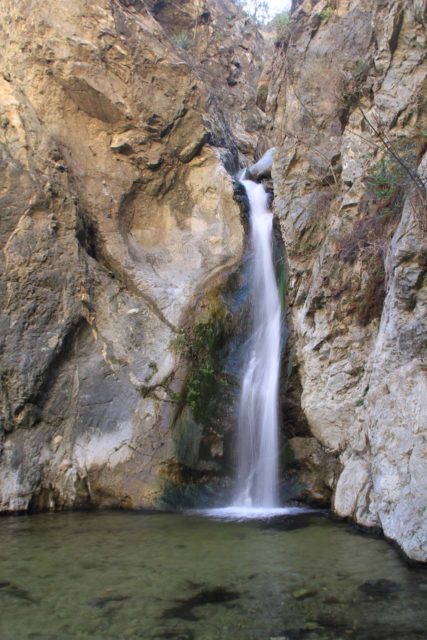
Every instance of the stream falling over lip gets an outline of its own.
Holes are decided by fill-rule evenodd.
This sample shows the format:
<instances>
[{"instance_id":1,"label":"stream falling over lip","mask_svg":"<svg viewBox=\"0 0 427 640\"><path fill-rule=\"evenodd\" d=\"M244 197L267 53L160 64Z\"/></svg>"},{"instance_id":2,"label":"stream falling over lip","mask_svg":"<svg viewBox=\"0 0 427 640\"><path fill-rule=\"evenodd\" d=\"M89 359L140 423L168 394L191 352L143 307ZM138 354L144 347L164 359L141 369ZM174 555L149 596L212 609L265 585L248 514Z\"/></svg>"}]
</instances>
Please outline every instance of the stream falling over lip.
<instances>
[{"instance_id":1,"label":"stream falling over lip","mask_svg":"<svg viewBox=\"0 0 427 640\"><path fill-rule=\"evenodd\" d=\"M424 569L409 569L384 540L362 536L343 523L334 522L315 514L289 515L266 520L224 521L192 515L158 513L150 514L123 512L41 514L0 519L0 639L7 640L264 640L284 638L297 640L423 640L427 626L427 573Z\"/></svg>"},{"instance_id":2,"label":"stream falling over lip","mask_svg":"<svg viewBox=\"0 0 427 640\"><path fill-rule=\"evenodd\" d=\"M266 508L271 509L278 506L278 395L280 368L281 330L281 309L273 262L272 241L273 216L268 207L268 196L262 184L243 179L242 183L248 196L250 212L251 272L252 330L247 346L247 360L243 376L239 409L237 443L237 476L233 506L240 509L253 508Z\"/></svg>"}]
</instances>

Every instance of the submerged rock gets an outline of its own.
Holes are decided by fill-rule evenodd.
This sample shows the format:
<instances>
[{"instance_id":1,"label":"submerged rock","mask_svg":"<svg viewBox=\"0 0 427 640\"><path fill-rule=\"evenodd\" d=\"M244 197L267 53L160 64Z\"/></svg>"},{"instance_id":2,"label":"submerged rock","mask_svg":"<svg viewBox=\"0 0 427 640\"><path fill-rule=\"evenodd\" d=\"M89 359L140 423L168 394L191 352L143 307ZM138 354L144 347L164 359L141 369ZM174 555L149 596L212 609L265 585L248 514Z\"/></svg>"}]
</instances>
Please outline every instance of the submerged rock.
<instances>
[{"instance_id":1,"label":"submerged rock","mask_svg":"<svg viewBox=\"0 0 427 640\"><path fill-rule=\"evenodd\" d=\"M240 595L237 591L231 590L222 586L201 590L194 595L188 598L178 600L178 604L164 611L163 617L168 618L175 618L192 621L199 620L193 610L201 606L210 605L226 604L239 599Z\"/></svg>"},{"instance_id":2,"label":"submerged rock","mask_svg":"<svg viewBox=\"0 0 427 640\"><path fill-rule=\"evenodd\" d=\"M300 588L295 590L291 592L291 594L294 599L299 600L304 600L308 598L311 598L317 595L317 590L306 588Z\"/></svg>"},{"instance_id":3,"label":"submerged rock","mask_svg":"<svg viewBox=\"0 0 427 640\"><path fill-rule=\"evenodd\" d=\"M119 604L126 601L130 599L131 596L111 593L104 595L91 599L89 603L91 606L103 609L109 605L117 603Z\"/></svg>"},{"instance_id":4,"label":"submerged rock","mask_svg":"<svg viewBox=\"0 0 427 640\"><path fill-rule=\"evenodd\" d=\"M361 584L358 588L363 594L376 598L387 598L394 595L401 590L401 587L395 582L389 579L380 579L376 580L369 580Z\"/></svg>"},{"instance_id":5,"label":"submerged rock","mask_svg":"<svg viewBox=\"0 0 427 640\"><path fill-rule=\"evenodd\" d=\"M37 600L32 596L28 590L13 583L9 581L2 581L0 584L0 594L8 596L24 602L30 604L36 604Z\"/></svg>"}]
</instances>

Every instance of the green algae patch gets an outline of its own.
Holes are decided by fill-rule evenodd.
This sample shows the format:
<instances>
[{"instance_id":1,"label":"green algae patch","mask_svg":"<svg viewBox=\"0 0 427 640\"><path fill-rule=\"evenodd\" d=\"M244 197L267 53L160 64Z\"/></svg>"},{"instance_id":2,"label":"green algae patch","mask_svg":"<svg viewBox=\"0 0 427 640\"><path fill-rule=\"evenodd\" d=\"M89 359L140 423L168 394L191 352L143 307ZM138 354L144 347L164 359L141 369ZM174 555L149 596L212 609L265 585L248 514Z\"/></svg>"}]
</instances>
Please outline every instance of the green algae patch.
<instances>
[{"instance_id":1,"label":"green algae patch","mask_svg":"<svg viewBox=\"0 0 427 640\"><path fill-rule=\"evenodd\" d=\"M184 331L175 342L174 345L186 359L190 366L186 387L181 397L182 402L191 407L194 419L198 423L209 425L217 415L217 408L215 401L228 382L222 372L223 366L221 352L230 336L230 321L227 314L217 310L208 321L198 323L193 327Z\"/></svg>"}]
</instances>

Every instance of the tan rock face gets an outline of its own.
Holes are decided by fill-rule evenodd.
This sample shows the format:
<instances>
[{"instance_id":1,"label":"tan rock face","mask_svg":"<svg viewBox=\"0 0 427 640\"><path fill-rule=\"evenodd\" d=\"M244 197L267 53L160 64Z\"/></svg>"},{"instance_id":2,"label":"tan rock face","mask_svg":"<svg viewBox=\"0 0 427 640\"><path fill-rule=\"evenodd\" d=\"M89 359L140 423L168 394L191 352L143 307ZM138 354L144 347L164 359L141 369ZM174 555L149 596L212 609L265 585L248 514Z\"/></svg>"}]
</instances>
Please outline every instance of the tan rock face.
<instances>
[{"instance_id":1,"label":"tan rock face","mask_svg":"<svg viewBox=\"0 0 427 640\"><path fill-rule=\"evenodd\" d=\"M216 472L228 443L212 417L209 435L212 457L201 460L198 452L207 446L203 431L190 409L177 406L188 372L174 345L182 327L191 327L195 308L205 319L216 306L220 285L240 261L244 233L226 169L270 145L277 148L273 169L275 204L288 259L291 375L285 396L284 419L293 454L289 472L305 482L305 498L324 505L331 498L335 512L367 526L379 526L415 560L427 559L426 250L426 11L426 0L294 0L291 29L260 76L261 38L230 0L164 3L151 0L59 0L55 3L4 0L0 20L3 44L0 72L1 332L0 508L5 511L87 505L136 507L156 504L165 480L180 480L181 464L199 474ZM269 139L268 118L275 124Z\"/></svg>"},{"instance_id":2,"label":"tan rock face","mask_svg":"<svg viewBox=\"0 0 427 640\"><path fill-rule=\"evenodd\" d=\"M176 396L186 379L171 343L201 296L239 262L243 244L243 232L230 178L219 159L224 150L207 145L210 138L237 150L225 108L220 115L210 110L209 87L194 70L186 54L170 39L144 3L68 0L52 2L5 2L0 20L3 37L0 86L1 220L1 298L2 401L0 497L1 509L54 508L83 504L138 506L152 504L160 490L163 471L174 456L172 427L177 410Z\"/></svg>"},{"instance_id":3,"label":"tan rock face","mask_svg":"<svg viewBox=\"0 0 427 640\"><path fill-rule=\"evenodd\" d=\"M226 113L227 126L232 131L235 143L240 153L246 155L251 162L258 143L259 135L266 123L265 114L255 106L256 98L256 89L263 62L264 43L260 34L251 21L238 7L233 0L221 0L217 2L206 2L206 0L183 0L179 2L159 2L155 0L147 0L147 4L172 41L178 45L194 67L197 73L211 89L211 118L216 119ZM216 136L220 144L221 138L228 133L219 125Z\"/></svg>"},{"instance_id":4,"label":"tan rock face","mask_svg":"<svg viewBox=\"0 0 427 640\"><path fill-rule=\"evenodd\" d=\"M397 541L412 559L427 559L426 472L427 401L425 367L427 327L425 323L426 269L425 263L426 221L425 181L426 77L425 52L426 42L425 3L356 1L294 3L290 38L275 55L267 106L274 119L274 140L277 150L273 171L276 211L279 217L289 265L289 318L295 362L302 390L300 401L311 432L326 451L338 458L342 471L333 483L335 512L368 526L381 525L387 536ZM315 455L305 471L312 473ZM390 149L404 162L403 169Z\"/></svg>"}]
</instances>

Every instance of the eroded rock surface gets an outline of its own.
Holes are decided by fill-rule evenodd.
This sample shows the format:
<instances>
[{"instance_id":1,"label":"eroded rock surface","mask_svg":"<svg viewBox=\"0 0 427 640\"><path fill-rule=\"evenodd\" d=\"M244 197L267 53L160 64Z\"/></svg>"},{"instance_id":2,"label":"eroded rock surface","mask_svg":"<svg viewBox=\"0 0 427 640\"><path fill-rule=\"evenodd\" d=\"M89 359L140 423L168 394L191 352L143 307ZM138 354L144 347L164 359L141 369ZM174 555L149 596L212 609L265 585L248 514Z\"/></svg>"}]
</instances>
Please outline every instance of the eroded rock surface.
<instances>
[{"instance_id":1,"label":"eroded rock surface","mask_svg":"<svg viewBox=\"0 0 427 640\"><path fill-rule=\"evenodd\" d=\"M203 61L195 62L157 19L152 2L61 0L54 3L5 0L1 14L2 51L0 85L1 223L1 352L1 428L0 509L57 508L87 504L137 507L154 504L174 457L173 428L186 370L172 344L204 294L219 284L241 259L243 231L230 177L221 159L231 161L254 147L257 121L243 142L239 138L243 114L232 117L233 103L216 110L211 97L208 69L202 78ZM214 40L215 2L203 4L210 18L204 17L202 3L192 3L192 14L183 27L205 29L204 41L212 59L219 42ZM244 74L259 46L255 41L240 51L236 42L235 63L243 93L256 95ZM242 14L231 16L227 23L231 32L245 28ZM228 87L227 76L216 79Z\"/></svg>"},{"instance_id":2,"label":"eroded rock surface","mask_svg":"<svg viewBox=\"0 0 427 640\"><path fill-rule=\"evenodd\" d=\"M335 457L341 470L332 481L334 510L366 526L381 526L389 537L397 541L412 559L427 559L427 492L426 293L426 94L426 2L348 0L295 2L291 26L278 45L266 106L274 120L273 142L277 148L273 171L276 211L279 217L289 265L289 319L297 380L292 383L295 393L301 388L300 403L310 431L326 453ZM317 452L307 458L306 475L318 464L317 478L322 478L325 458ZM294 439L295 456L303 460L310 442L308 433Z\"/></svg>"},{"instance_id":3,"label":"eroded rock surface","mask_svg":"<svg viewBox=\"0 0 427 640\"><path fill-rule=\"evenodd\" d=\"M272 172L276 209L286 250L288 274L289 374L283 399L284 428L290 447L287 472L304 483L303 498L321 505L331 502L336 513L369 527L379 526L415 560L427 559L426 216L426 0L294 0L291 24L280 31L273 59L262 68L262 40L254 27L230 0L163 2L151 0L59 0L55 3L4 0L0 20L3 47L0 68L1 335L0 509L6 511L91 505L136 507L156 505L168 481L179 485L186 474L213 477L226 467L234 402L227 394L233 386L241 345L238 338L225 350L222 339L233 324L245 325L244 276L230 284L244 248L244 232L229 173L273 146L277 149ZM195 390L205 372L217 380L227 412L218 414L215 397L205 406L207 433L203 432L201 398L184 403L183 389ZM194 337L208 346L194 354ZM224 361L221 374L216 370L216 356ZM234 300L224 282L239 293Z\"/></svg>"}]
</instances>

